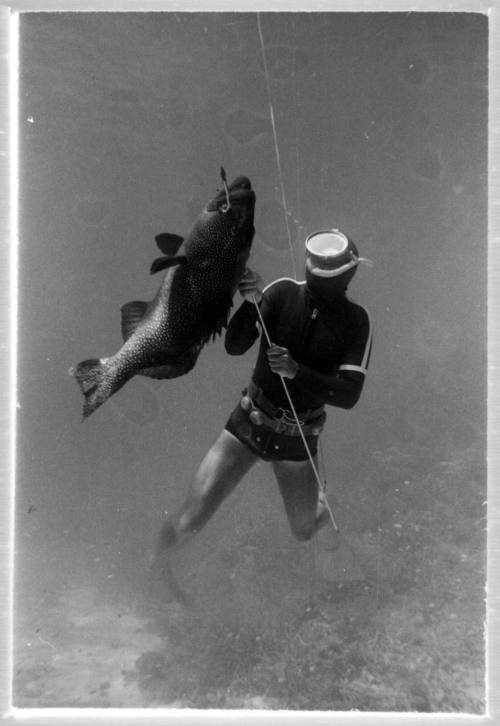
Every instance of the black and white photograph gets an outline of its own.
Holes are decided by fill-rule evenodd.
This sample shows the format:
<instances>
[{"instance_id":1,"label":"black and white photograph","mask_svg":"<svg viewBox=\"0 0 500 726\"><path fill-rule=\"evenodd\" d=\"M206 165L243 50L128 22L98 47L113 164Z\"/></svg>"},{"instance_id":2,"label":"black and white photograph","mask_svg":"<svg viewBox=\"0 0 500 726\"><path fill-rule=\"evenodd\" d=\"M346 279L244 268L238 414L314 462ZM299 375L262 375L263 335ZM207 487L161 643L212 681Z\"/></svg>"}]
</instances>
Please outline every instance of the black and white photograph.
<instances>
[{"instance_id":1,"label":"black and white photograph","mask_svg":"<svg viewBox=\"0 0 500 726\"><path fill-rule=\"evenodd\" d=\"M16 397L12 615L12 708L19 714L34 709L147 709L310 713L487 715L487 412L489 16L484 11L365 11L22 11L17 19L17 132L18 136Z\"/></svg>"}]
</instances>

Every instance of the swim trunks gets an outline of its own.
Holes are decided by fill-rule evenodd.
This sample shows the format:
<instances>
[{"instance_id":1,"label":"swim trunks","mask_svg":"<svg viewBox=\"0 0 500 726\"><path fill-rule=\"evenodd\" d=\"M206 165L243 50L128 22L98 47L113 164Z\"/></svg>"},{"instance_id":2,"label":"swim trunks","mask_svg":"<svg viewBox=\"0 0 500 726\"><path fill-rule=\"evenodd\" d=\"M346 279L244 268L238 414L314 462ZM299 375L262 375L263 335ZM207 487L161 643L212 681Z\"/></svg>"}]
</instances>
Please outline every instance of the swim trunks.
<instances>
[{"instance_id":1,"label":"swim trunks","mask_svg":"<svg viewBox=\"0 0 500 726\"><path fill-rule=\"evenodd\" d=\"M224 428L247 446L264 461L303 461L309 458L301 436L290 436L270 430L261 425L256 425L250 420L248 411L243 410L239 403L231 414ZM313 457L317 452L318 435L306 436L306 440Z\"/></svg>"}]
</instances>

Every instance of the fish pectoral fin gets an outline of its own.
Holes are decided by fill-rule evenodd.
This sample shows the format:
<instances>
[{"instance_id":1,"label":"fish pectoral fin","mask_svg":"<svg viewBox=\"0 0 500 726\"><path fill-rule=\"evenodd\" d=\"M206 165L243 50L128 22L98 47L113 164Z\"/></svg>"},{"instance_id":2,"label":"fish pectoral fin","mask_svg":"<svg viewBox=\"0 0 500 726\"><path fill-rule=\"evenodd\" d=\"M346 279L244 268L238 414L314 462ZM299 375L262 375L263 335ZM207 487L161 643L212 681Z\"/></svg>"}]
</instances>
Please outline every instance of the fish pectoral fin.
<instances>
[{"instance_id":1,"label":"fish pectoral fin","mask_svg":"<svg viewBox=\"0 0 500 726\"><path fill-rule=\"evenodd\" d=\"M159 248L165 255L170 256L174 256L183 242L184 238L178 235L169 233L160 233L155 238L156 242Z\"/></svg>"},{"instance_id":2,"label":"fish pectoral fin","mask_svg":"<svg viewBox=\"0 0 500 726\"><path fill-rule=\"evenodd\" d=\"M143 319L146 312L149 306L149 303L141 301L133 301L126 304L121 307L121 324L122 336L125 342L133 334L139 324Z\"/></svg>"},{"instance_id":3,"label":"fish pectoral fin","mask_svg":"<svg viewBox=\"0 0 500 726\"><path fill-rule=\"evenodd\" d=\"M150 270L150 274L155 274L159 271L173 266L187 263L187 258L184 256L180 256L176 257L164 256L166 257L161 257L154 260L151 266Z\"/></svg>"}]
</instances>

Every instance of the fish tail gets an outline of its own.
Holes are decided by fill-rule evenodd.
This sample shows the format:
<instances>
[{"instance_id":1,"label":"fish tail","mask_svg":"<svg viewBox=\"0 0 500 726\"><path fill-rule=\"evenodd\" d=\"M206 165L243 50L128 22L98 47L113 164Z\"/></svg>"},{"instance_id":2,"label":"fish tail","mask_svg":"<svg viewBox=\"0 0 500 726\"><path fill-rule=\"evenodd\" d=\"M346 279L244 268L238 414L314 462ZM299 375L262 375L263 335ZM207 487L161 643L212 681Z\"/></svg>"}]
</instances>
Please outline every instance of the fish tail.
<instances>
[{"instance_id":1,"label":"fish tail","mask_svg":"<svg viewBox=\"0 0 500 726\"><path fill-rule=\"evenodd\" d=\"M108 359L90 359L80 362L68 371L76 380L85 399L83 409L83 418L85 419L107 400L114 390L110 382Z\"/></svg>"}]
</instances>

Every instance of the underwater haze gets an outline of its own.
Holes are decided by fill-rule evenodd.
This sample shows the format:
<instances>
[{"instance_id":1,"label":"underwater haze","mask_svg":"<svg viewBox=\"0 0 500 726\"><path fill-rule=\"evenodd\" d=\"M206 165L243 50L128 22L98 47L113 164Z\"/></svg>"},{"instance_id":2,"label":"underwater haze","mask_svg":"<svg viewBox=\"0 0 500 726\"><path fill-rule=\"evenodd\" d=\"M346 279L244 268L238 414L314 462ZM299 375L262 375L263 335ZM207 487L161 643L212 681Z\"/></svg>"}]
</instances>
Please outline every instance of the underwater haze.
<instances>
[{"instance_id":1,"label":"underwater haze","mask_svg":"<svg viewBox=\"0 0 500 726\"><path fill-rule=\"evenodd\" d=\"M476 13L204 12L111 13L29 12L20 15L19 127L20 145L19 335L15 552L14 707L171 707L484 713L485 708L483 623L485 586L488 16ZM81 394L67 370L81 359L111 355L121 346L120 307L131 300L152 300L160 281L148 271L158 253L154 236L165 231L185 236L202 208L221 187L221 164L230 178L247 174L256 193L255 236L249 263L268 283L281 276L303 279L304 239L311 231L335 227L346 232L375 267L360 266L348 295L369 310L374 326L374 349L360 403L350 412L329 407L319 463L344 541L333 576L322 570L318 553L329 538L301 545L292 539L270 465L257 463L183 555L180 577L195 604L190 609L161 599L148 573L164 513L179 506L200 461L218 435L250 377L257 346L241 357L228 357L220 337L203 349L195 369L181 378L159 381L137 376L83 423Z\"/></svg>"}]
</instances>

